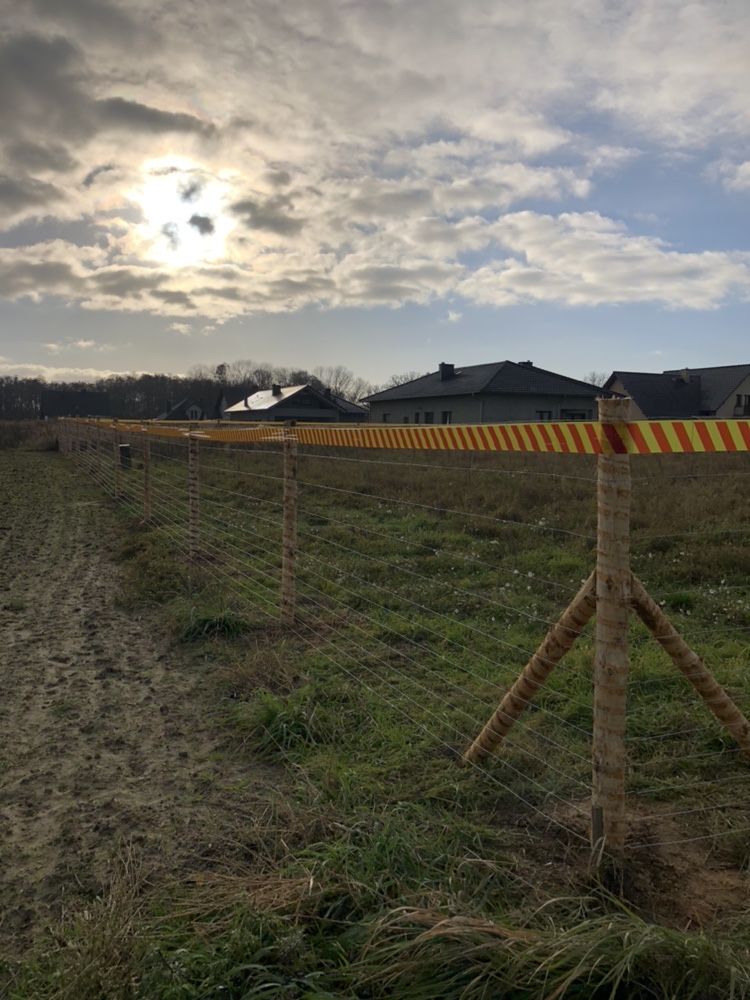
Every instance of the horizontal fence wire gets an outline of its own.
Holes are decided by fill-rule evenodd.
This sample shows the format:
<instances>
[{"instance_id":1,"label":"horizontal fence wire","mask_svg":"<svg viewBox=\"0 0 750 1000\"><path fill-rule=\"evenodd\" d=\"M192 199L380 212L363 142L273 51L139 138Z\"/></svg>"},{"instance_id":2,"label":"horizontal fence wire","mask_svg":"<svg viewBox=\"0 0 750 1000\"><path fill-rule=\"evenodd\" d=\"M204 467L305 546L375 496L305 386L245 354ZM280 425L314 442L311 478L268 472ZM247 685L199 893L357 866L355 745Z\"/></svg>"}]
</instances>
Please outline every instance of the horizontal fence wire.
<instances>
[{"instance_id":1,"label":"horizontal fence wire","mask_svg":"<svg viewBox=\"0 0 750 1000\"><path fill-rule=\"evenodd\" d=\"M281 630L409 724L428 741L456 756L468 745L592 567L594 555L593 476L486 466L495 456L477 454L455 464L398 452L384 458L335 453L332 439L299 446L295 619ZM277 628L281 609L284 461L284 427L265 440L192 429L199 442L199 548L190 563L188 456L188 427L173 427L167 435L135 425L69 422L69 433L79 446L72 456L95 484L139 519L145 516L144 441L149 447L151 524L192 567L191 575L211 582L229 603ZM704 707L691 687L633 620L627 774L632 848L645 849L743 836L747 831L734 820L749 812L747 760ZM748 700L742 642L750 627L750 589L733 570L715 579L709 572L750 528L737 525L750 511L734 502L715 511L724 523L706 524L702 497L717 474L730 483L733 501L743 497L743 468L682 475L669 468L632 479L644 493L634 499L633 570L651 582L651 593L694 647L721 643L723 680L741 703ZM533 699L520 698L526 709L500 749L481 762L471 761L471 772L576 843L586 843L591 736L591 629L571 630L578 639L571 665L559 667ZM689 506L684 491L699 491L700 522L693 517L685 531L670 518L666 533L652 527L671 502ZM662 457L656 461L737 462L740 457L716 455ZM705 432L719 437L728 451L740 424ZM125 466L116 451L114 436L131 450ZM578 528L582 505L588 530ZM541 455L515 461L545 461Z\"/></svg>"}]
</instances>

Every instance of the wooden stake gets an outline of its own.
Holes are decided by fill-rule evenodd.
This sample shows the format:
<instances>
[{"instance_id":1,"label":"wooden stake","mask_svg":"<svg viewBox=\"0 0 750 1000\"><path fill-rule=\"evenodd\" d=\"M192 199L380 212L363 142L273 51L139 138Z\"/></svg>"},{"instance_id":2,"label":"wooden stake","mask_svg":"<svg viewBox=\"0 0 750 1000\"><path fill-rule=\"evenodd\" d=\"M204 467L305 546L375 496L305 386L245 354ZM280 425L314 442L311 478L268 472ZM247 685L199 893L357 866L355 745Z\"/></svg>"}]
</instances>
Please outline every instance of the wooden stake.
<instances>
[{"instance_id":1,"label":"wooden stake","mask_svg":"<svg viewBox=\"0 0 750 1000\"><path fill-rule=\"evenodd\" d=\"M146 522L150 521L152 517L151 467L151 459L150 438L146 435L143 442L143 515Z\"/></svg>"},{"instance_id":2,"label":"wooden stake","mask_svg":"<svg viewBox=\"0 0 750 1000\"><path fill-rule=\"evenodd\" d=\"M297 501L298 495L297 472L297 439L292 427L285 427L283 439L283 525L282 548L281 599L281 622L290 626L295 621L296 590L295 583L297 543Z\"/></svg>"},{"instance_id":3,"label":"wooden stake","mask_svg":"<svg viewBox=\"0 0 750 1000\"><path fill-rule=\"evenodd\" d=\"M198 555L199 537L199 448L198 438L189 433L188 438L188 548L190 561L195 561Z\"/></svg>"},{"instance_id":4,"label":"wooden stake","mask_svg":"<svg viewBox=\"0 0 750 1000\"><path fill-rule=\"evenodd\" d=\"M464 755L463 760L468 763L479 761L494 751L507 735L515 722L547 680L556 665L571 648L581 632L596 610L595 573L591 573L559 620L550 630L513 685L505 695L498 708Z\"/></svg>"},{"instance_id":5,"label":"wooden stake","mask_svg":"<svg viewBox=\"0 0 750 1000\"><path fill-rule=\"evenodd\" d=\"M652 599L639 579L633 575L631 587L633 606L642 621L669 655L678 669L692 685L717 719L728 731L746 754L750 756L750 724L731 698L718 683L699 655L691 649L656 602Z\"/></svg>"},{"instance_id":6,"label":"wooden stake","mask_svg":"<svg viewBox=\"0 0 750 1000\"><path fill-rule=\"evenodd\" d=\"M121 475L120 464L119 441L119 432L116 419L112 424L114 469L113 474L113 498L118 499L120 495L120 487Z\"/></svg>"},{"instance_id":7,"label":"wooden stake","mask_svg":"<svg viewBox=\"0 0 750 1000\"><path fill-rule=\"evenodd\" d=\"M629 537L630 533L630 460L627 454L601 454L598 460L597 499L598 515L596 583L596 644L594 664L593 773L592 804L592 847L617 855L623 852L625 841L625 748L626 698L629 669L628 628L630 593ZM605 424L615 424L629 419L630 399L598 399L600 421ZM594 839L600 816L604 842L600 845Z\"/></svg>"}]
</instances>

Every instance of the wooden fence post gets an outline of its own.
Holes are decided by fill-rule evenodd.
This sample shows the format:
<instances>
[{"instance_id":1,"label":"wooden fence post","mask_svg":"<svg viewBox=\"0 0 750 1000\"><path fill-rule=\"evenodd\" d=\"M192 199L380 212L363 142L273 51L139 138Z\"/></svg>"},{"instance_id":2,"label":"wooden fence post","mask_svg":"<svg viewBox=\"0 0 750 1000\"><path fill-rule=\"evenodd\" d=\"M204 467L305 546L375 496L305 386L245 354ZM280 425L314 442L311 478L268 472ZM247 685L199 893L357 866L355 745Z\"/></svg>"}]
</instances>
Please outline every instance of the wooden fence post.
<instances>
[{"instance_id":1,"label":"wooden fence post","mask_svg":"<svg viewBox=\"0 0 750 1000\"><path fill-rule=\"evenodd\" d=\"M592 572L556 624L549 630L545 639L528 662L515 682L505 695L501 703L464 755L463 760L467 763L474 763L486 757L499 747L516 721L546 682L555 667L571 648L596 610L595 573Z\"/></svg>"},{"instance_id":2,"label":"wooden fence post","mask_svg":"<svg viewBox=\"0 0 750 1000\"><path fill-rule=\"evenodd\" d=\"M290 425L284 427L283 448L283 506L281 596L281 622L290 626L295 620L296 588L295 584L297 543L297 502L298 494L297 471L297 438L295 432Z\"/></svg>"},{"instance_id":3,"label":"wooden fence post","mask_svg":"<svg viewBox=\"0 0 750 1000\"><path fill-rule=\"evenodd\" d=\"M112 425L113 464L113 498L118 499L120 495L121 472L120 463L119 436L119 432L116 419Z\"/></svg>"},{"instance_id":4,"label":"wooden fence post","mask_svg":"<svg viewBox=\"0 0 750 1000\"><path fill-rule=\"evenodd\" d=\"M188 437L188 546L189 558L191 562L195 561L198 555L199 537L199 445L198 438L189 432Z\"/></svg>"},{"instance_id":5,"label":"wooden fence post","mask_svg":"<svg viewBox=\"0 0 750 1000\"><path fill-rule=\"evenodd\" d=\"M147 435L144 437L143 450L143 515L146 522L150 521L152 517L151 469L151 458L150 439Z\"/></svg>"},{"instance_id":6,"label":"wooden fence post","mask_svg":"<svg viewBox=\"0 0 750 1000\"><path fill-rule=\"evenodd\" d=\"M629 670L628 627L630 604L630 459L628 454L600 454L598 459L597 500L598 515L596 577L596 639L594 669L592 828L591 833L592 844L601 858L603 850L616 858L623 853L626 832L625 811L625 745L626 701ZM617 424L629 418L630 400L626 399L599 399L599 418L602 424Z\"/></svg>"}]
</instances>

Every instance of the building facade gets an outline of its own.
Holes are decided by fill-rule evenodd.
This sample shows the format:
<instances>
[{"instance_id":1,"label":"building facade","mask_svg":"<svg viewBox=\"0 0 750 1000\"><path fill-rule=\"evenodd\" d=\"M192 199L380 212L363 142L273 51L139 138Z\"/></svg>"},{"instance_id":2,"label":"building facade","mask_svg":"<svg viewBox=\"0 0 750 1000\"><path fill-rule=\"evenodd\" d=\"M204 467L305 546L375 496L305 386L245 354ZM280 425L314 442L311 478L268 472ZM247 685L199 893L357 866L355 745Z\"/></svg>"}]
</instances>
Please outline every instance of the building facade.
<instances>
[{"instance_id":1,"label":"building facade","mask_svg":"<svg viewBox=\"0 0 750 1000\"><path fill-rule=\"evenodd\" d=\"M517 363L505 361L499 363L459 367L443 362L436 371L406 383L373 394L363 400L370 405L370 421L376 423L489 423L595 419L597 414L596 398L602 391L599 387L536 367L529 361Z\"/></svg>"}]
</instances>

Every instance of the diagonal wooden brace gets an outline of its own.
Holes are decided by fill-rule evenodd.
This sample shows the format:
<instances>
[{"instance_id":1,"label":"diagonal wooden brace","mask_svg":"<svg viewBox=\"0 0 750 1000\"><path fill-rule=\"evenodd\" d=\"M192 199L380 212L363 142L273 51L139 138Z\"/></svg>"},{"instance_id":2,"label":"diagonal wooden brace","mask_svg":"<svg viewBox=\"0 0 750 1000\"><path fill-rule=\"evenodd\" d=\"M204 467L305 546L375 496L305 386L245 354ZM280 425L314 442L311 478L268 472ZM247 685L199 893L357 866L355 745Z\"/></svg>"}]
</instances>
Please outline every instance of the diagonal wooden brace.
<instances>
[{"instance_id":1,"label":"diagonal wooden brace","mask_svg":"<svg viewBox=\"0 0 750 1000\"><path fill-rule=\"evenodd\" d=\"M633 606L639 617L672 659L675 665L700 695L708 708L734 738L744 752L750 756L750 724L731 698L718 683L699 655L690 648L657 603L652 599L639 579L633 574L631 586L631 598Z\"/></svg>"},{"instance_id":2,"label":"diagonal wooden brace","mask_svg":"<svg viewBox=\"0 0 750 1000\"><path fill-rule=\"evenodd\" d=\"M468 763L475 762L487 756L500 744L529 703L547 680L555 666L571 648L579 635L596 610L596 573L592 572L559 620L550 630L513 685L505 695L501 703L464 755L463 760Z\"/></svg>"}]
</instances>

